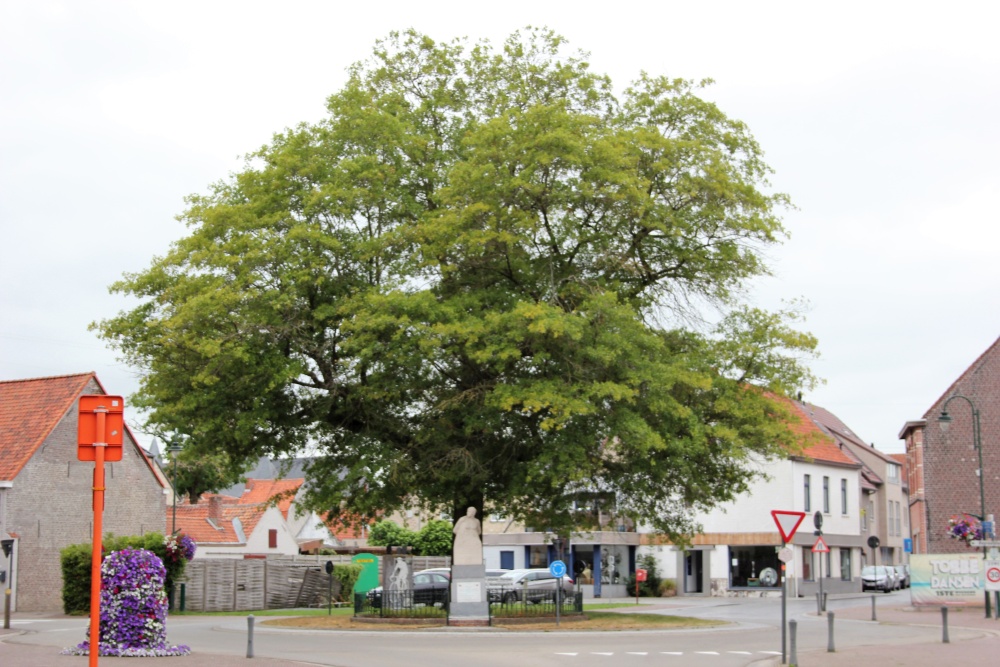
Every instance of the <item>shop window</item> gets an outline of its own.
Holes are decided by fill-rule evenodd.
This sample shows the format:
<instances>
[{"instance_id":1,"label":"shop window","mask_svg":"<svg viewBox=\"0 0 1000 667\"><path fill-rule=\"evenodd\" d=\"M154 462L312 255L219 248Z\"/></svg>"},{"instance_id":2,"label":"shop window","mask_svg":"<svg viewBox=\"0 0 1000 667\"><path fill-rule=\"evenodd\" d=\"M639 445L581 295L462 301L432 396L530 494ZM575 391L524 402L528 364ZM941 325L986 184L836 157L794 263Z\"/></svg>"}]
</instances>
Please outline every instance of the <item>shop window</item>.
<instances>
[{"instance_id":1,"label":"shop window","mask_svg":"<svg viewBox=\"0 0 1000 667\"><path fill-rule=\"evenodd\" d=\"M781 564L773 546L742 546L738 547L730 547L730 588L776 588L781 586Z\"/></svg>"}]
</instances>

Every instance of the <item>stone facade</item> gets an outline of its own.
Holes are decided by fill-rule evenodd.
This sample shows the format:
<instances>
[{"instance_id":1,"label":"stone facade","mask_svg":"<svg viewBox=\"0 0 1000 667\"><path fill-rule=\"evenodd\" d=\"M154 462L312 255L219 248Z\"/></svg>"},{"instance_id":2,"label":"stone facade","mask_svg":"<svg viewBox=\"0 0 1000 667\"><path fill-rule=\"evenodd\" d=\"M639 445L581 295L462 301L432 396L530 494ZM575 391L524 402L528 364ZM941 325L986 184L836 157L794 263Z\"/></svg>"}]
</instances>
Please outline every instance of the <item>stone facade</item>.
<instances>
[{"instance_id":1,"label":"stone facade","mask_svg":"<svg viewBox=\"0 0 1000 667\"><path fill-rule=\"evenodd\" d=\"M56 611L62 608L60 550L70 544L91 542L93 525L92 496L94 463L77 461L77 406L74 402L47 436L14 480L7 497L7 530L17 535L16 588L16 610L21 611ZM105 464L106 487L103 526L105 534L131 535L165 531L166 499L163 486L126 428L122 461ZM105 393L93 378L82 393L87 394Z\"/></svg>"}]
</instances>

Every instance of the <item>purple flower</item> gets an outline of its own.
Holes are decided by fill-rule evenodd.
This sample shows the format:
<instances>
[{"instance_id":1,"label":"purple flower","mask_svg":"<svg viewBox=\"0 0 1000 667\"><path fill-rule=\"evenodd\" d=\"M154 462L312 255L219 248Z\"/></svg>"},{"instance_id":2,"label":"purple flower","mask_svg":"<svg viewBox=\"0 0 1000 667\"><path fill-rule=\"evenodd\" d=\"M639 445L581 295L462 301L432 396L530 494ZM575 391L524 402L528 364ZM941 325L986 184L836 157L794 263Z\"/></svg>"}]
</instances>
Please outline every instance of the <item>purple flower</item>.
<instances>
[{"instance_id":1,"label":"purple flower","mask_svg":"<svg viewBox=\"0 0 1000 667\"><path fill-rule=\"evenodd\" d=\"M109 555L104 561L101 568L102 587L101 585L99 655L112 656L152 656L183 655L191 652L188 646L167 646L165 623L167 612L167 603L164 585L166 571L161 560L152 552L142 549L133 550L127 549ZM89 655L90 639L88 627L86 641L62 653L80 655Z\"/></svg>"}]
</instances>

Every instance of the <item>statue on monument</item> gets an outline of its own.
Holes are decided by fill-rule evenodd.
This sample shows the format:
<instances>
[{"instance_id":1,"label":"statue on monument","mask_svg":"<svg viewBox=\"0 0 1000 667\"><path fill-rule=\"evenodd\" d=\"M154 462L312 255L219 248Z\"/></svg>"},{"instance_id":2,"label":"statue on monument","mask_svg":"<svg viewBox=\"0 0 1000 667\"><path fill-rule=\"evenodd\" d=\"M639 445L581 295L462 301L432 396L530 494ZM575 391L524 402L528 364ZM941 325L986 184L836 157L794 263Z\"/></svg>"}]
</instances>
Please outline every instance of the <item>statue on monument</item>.
<instances>
[{"instance_id":1,"label":"statue on monument","mask_svg":"<svg viewBox=\"0 0 1000 667\"><path fill-rule=\"evenodd\" d=\"M483 563L483 556L481 534L481 523L475 516L477 510L473 507L469 507L465 516L460 518L455 524L453 530L454 535L453 564L464 565L479 565Z\"/></svg>"}]
</instances>

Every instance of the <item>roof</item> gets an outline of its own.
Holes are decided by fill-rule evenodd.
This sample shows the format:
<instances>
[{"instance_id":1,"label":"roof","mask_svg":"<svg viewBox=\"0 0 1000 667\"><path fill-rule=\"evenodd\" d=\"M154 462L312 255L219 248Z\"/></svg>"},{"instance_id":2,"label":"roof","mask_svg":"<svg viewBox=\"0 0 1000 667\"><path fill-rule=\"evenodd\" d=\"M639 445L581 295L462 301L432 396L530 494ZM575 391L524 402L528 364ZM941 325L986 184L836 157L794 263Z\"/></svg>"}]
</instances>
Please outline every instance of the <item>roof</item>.
<instances>
[{"instance_id":1,"label":"roof","mask_svg":"<svg viewBox=\"0 0 1000 667\"><path fill-rule=\"evenodd\" d=\"M191 537L197 544L222 544L235 545L244 544L247 537L251 535L268 508L267 504L239 504L238 499L212 494L203 494L201 502L193 505L185 503L176 505L176 529ZM233 519L239 519L243 530L243 536L238 535L233 524ZM168 507L168 526L172 523L173 507ZM210 518L213 511L218 511L218 516L214 521ZM218 508L213 508L213 497L218 504Z\"/></svg>"},{"instance_id":2,"label":"roof","mask_svg":"<svg viewBox=\"0 0 1000 667\"><path fill-rule=\"evenodd\" d=\"M803 437L803 451L792 458L801 458L844 466L853 467L861 467L860 463L853 458L844 453L834 438L813 419L812 414L804 404L794 401L788 401L800 418L798 422L791 425L792 430Z\"/></svg>"},{"instance_id":3,"label":"roof","mask_svg":"<svg viewBox=\"0 0 1000 667\"><path fill-rule=\"evenodd\" d=\"M0 480L12 480L16 477L68 411L74 408L77 400L92 379L100 386L94 372L78 374L0 382Z\"/></svg>"},{"instance_id":4,"label":"roof","mask_svg":"<svg viewBox=\"0 0 1000 667\"><path fill-rule=\"evenodd\" d=\"M835 437L853 445L864 448L868 452L887 463L899 463L889 454L881 451L866 443L835 415L822 407L809 404L807 408L811 414L812 418Z\"/></svg>"},{"instance_id":5,"label":"roof","mask_svg":"<svg viewBox=\"0 0 1000 667\"><path fill-rule=\"evenodd\" d=\"M992 344L969 365L966 369L942 394L931 406L924 414L924 420L928 419L935 410L936 407L956 393L957 389L966 379L971 374L978 369L985 359L1000 348L1000 336Z\"/></svg>"},{"instance_id":6,"label":"roof","mask_svg":"<svg viewBox=\"0 0 1000 667\"><path fill-rule=\"evenodd\" d=\"M296 479L256 479L248 478L243 492L239 499L239 504L276 504L285 519L287 519L289 510L297 491L305 482L304 478Z\"/></svg>"}]
</instances>

